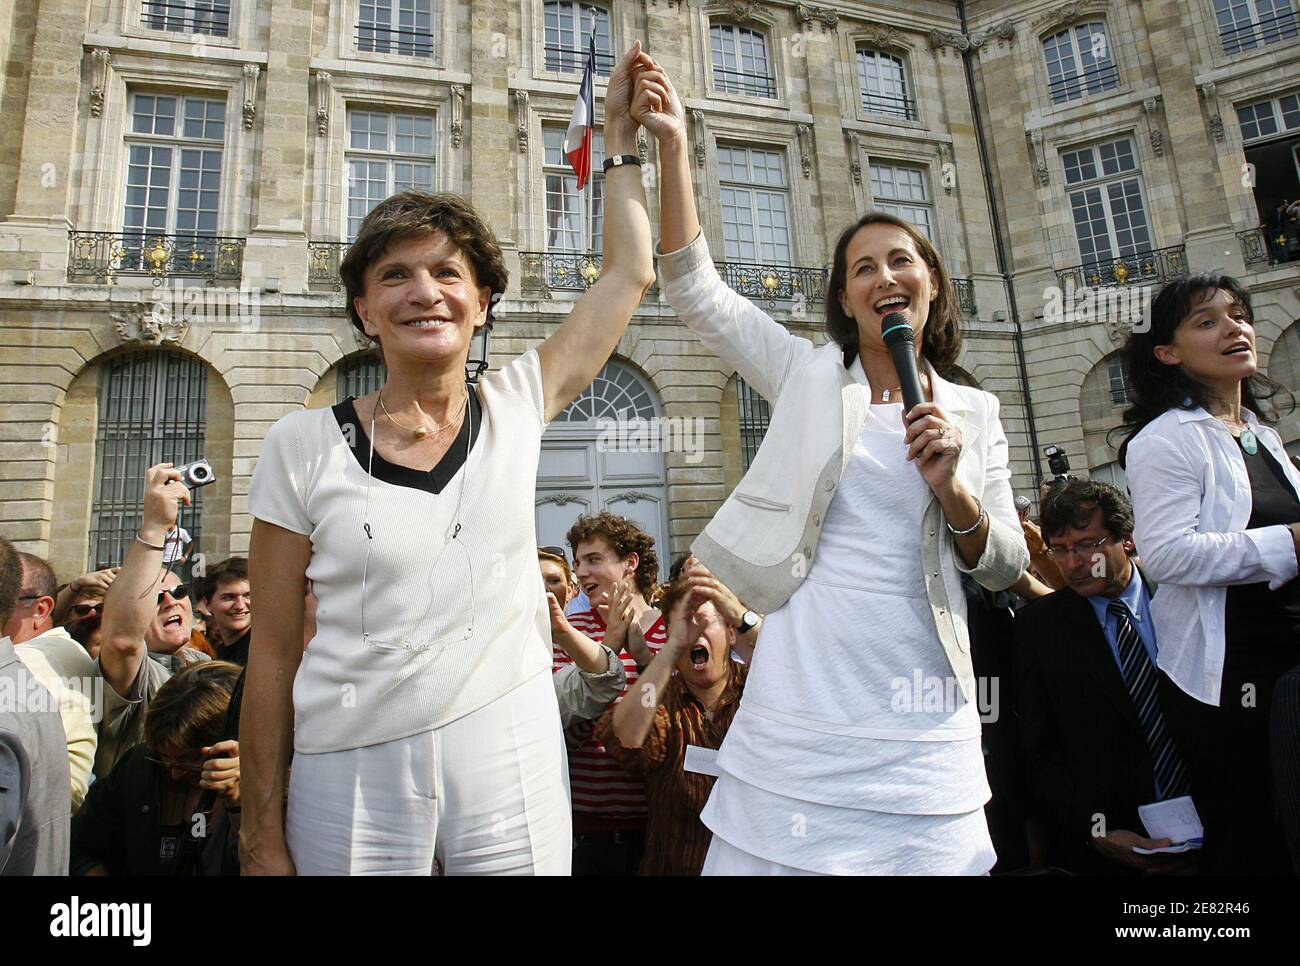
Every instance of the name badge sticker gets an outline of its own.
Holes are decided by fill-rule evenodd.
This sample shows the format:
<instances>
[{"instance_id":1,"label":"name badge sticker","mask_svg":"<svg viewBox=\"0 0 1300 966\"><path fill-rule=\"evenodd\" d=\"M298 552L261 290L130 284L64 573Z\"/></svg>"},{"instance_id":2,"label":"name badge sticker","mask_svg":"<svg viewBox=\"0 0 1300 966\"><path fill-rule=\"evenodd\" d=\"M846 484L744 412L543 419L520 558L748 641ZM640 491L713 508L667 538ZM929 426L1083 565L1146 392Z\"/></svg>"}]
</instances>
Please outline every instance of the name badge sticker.
<instances>
[{"instance_id":1,"label":"name badge sticker","mask_svg":"<svg viewBox=\"0 0 1300 966\"><path fill-rule=\"evenodd\" d=\"M694 745L687 745L684 761L684 771L719 777L720 773L716 761L718 750Z\"/></svg>"}]
</instances>

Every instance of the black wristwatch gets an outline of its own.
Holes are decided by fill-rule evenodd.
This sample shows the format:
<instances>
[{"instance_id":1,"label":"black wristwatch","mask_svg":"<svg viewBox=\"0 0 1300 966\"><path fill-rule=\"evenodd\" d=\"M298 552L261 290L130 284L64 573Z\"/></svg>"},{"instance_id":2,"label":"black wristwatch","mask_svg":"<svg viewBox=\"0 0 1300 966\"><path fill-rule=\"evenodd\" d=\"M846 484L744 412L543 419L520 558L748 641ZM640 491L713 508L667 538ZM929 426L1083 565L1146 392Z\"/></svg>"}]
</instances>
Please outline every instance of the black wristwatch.
<instances>
[{"instance_id":1,"label":"black wristwatch","mask_svg":"<svg viewBox=\"0 0 1300 966\"><path fill-rule=\"evenodd\" d=\"M640 166L641 162L637 155L616 155L605 158L602 167L603 172L608 172L611 168L627 164Z\"/></svg>"},{"instance_id":2,"label":"black wristwatch","mask_svg":"<svg viewBox=\"0 0 1300 966\"><path fill-rule=\"evenodd\" d=\"M744 614L741 621L737 626L737 632L742 635L747 633L754 629L761 620L761 616L753 610L747 610Z\"/></svg>"}]
</instances>

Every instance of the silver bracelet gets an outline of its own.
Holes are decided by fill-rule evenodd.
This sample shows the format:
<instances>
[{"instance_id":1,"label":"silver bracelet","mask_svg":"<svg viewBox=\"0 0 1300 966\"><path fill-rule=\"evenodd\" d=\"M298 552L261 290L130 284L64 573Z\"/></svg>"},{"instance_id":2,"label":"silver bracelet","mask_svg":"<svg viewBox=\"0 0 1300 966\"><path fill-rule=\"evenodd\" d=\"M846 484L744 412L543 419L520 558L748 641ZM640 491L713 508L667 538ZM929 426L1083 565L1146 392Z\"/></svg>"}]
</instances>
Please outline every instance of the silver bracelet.
<instances>
[{"instance_id":1,"label":"silver bracelet","mask_svg":"<svg viewBox=\"0 0 1300 966\"><path fill-rule=\"evenodd\" d=\"M165 542L163 546L154 545L146 541L140 536L138 530L134 538L136 542L152 550L159 551L165 551Z\"/></svg>"},{"instance_id":2,"label":"silver bracelet","mask_svg":"<svg viewBox=\"0 0 1300 966\"><path fill-rule=\"evenodd\" d=\"M966 536L975 533L987 519L987 514L981 502L978 498L972 496L979 508L979 516L975 524L967 529L961 530L954 529L951 524L945 521L950 534L956 537Z\"/></svg>"}]
</instances>

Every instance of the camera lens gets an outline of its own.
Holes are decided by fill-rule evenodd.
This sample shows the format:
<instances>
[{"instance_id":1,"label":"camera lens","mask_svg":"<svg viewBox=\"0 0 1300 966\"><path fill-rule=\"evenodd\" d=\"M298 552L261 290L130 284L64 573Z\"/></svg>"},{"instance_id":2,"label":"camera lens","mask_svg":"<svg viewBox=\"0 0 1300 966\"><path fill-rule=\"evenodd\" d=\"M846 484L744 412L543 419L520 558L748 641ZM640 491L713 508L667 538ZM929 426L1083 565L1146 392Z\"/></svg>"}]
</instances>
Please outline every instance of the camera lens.
<instances>
[{"instance_id":1,"label":"camera lens","mask_svg":"<svg viewBox=\"0 0 1300 966\"><path fill-rule=\"evenodd\" d=\"M209 480L211 474L207 467L203 466L194 466L190 472L191 478L196 482L205 482Z\"/></svg>"}]
</instances>

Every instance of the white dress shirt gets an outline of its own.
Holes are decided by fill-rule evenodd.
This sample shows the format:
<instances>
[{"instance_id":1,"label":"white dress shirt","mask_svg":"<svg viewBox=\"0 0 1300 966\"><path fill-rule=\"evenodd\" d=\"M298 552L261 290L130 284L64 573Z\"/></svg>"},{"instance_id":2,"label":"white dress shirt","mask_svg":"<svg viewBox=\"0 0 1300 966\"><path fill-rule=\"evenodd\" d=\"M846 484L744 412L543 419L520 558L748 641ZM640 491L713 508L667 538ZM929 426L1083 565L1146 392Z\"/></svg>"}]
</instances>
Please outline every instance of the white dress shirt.
<instances>
[{"instance_id":1,"label":"white dress shirt","mask_svg":"<svg viewBox=\"0 0 1300 966\"><path fill-rule=\"evenodd\" d=\"M1159 639L1158 666L1185 692L1203 703L1219 706L1224 663L1226 588L1267 581L1272 590L1297 576L1297 556L1290 527L1278 525L1246 530L1253 508L1251 481L1237 443L1226 426L1201 408L1169 410L1142 429L1128 445L1126 470L1135 516L1134 538L1145 572L1160 587L1150 603ZM1275 430L1261 424L1254 414L1243 408L1242 415L1258 439L1283 468L1293 488L1300 494L1300 478Z\"/></svg>"}]
</instances>

